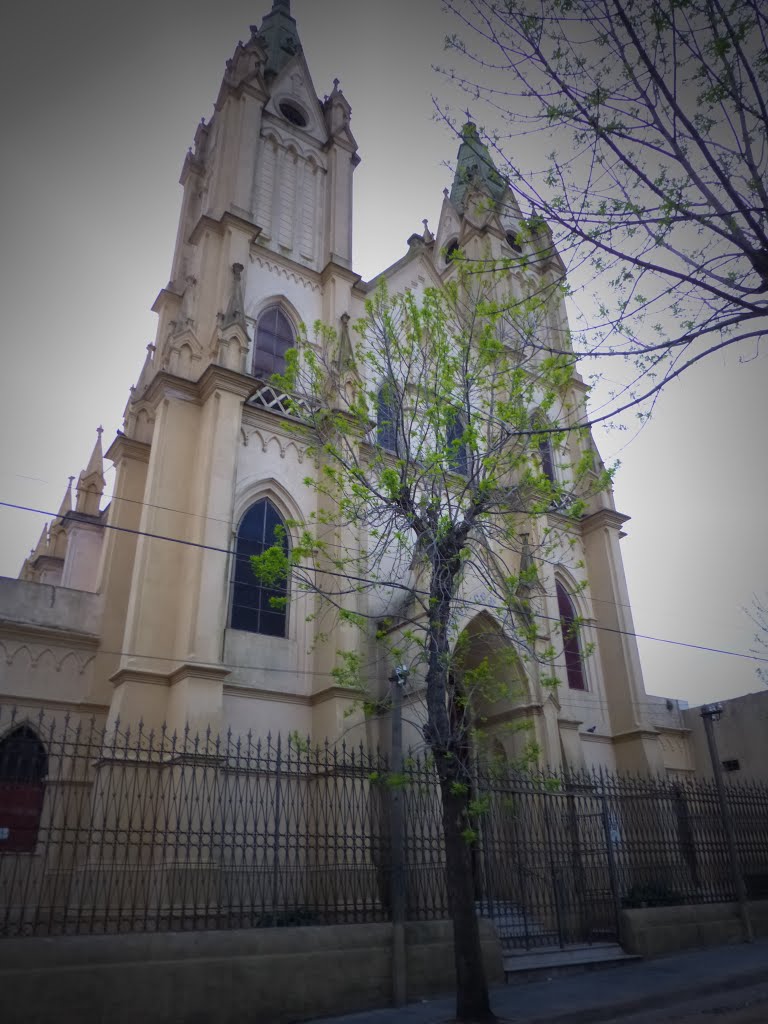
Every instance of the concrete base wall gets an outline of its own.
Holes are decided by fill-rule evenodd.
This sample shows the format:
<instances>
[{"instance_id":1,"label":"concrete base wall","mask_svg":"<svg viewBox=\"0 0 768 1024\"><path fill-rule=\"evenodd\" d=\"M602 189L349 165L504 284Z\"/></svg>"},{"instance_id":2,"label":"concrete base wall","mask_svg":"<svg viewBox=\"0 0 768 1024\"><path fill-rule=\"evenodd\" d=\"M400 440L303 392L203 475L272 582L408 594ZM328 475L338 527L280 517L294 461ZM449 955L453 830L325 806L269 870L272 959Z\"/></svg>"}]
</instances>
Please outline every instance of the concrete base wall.
<instances>
[{"instance_id":1,"label":"concrete base wall","mask_svg":"<svg viewBox=\"0 0 768 1024\"><path fill-rule=\"evenodd\" d=\"M647 957L682 950L744 941L738 906L735 902L686 906L674 906L623 910L621 914L621 941L625 951ZM755 936L768 936L768 901L751 901L748 906Z\"/></svg>"},{"instance_id":2,"label":"concrete base wall","mask_svg":"<svg viewBox=\"0 0 768 1024\"><path fill-rule=\"evenodd\" d=\"M0 940L0 1019L5 1024L137 1024L241 1024L245 1021L281 1024L391 1004L391 926L380 924L217 932L12 939ZM406 927L409 1000L450 991L455 979L450 922L409 923ZM488 983L503 981L501 949L492 925L480 921Z\"/></svg>"}]
</instances>

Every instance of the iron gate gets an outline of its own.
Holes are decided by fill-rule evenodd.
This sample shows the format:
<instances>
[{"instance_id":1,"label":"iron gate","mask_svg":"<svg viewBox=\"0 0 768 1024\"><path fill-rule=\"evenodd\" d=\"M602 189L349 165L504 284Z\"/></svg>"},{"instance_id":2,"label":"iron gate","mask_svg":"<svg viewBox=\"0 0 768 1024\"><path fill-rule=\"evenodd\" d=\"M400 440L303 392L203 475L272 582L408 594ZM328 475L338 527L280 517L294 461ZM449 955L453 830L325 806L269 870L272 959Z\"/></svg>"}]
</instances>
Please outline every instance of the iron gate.
<instances>
[{"instance_id":1,"label":"iron gate","mask_svg":"<svg viewBox=\"0 0 768 1024\"><path fill-rule=\"evenodd\" d=\"M618 940L618 900L614 850L617 839L617 823L605 797L591 785L539 786L512 779L493 783L490 811L483 816L478 857L478 903L482 913L493 918L503 944L510 948L531 948Z\"/></svg>"}]
</instances>

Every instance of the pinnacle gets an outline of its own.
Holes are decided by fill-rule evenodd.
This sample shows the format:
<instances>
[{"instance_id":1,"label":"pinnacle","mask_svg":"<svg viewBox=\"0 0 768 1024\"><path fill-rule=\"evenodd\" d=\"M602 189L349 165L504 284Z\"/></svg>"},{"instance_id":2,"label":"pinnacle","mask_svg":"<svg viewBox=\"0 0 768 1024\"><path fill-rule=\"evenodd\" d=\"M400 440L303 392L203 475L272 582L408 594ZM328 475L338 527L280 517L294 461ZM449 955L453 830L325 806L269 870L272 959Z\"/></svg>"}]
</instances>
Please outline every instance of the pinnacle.
<instances>
[{"instance_id":1,"label":"pinnacle","mask_svg":"<svg viewBox=\"0 0 768 1024\"><path fill-rule=\"evenodd\" d=\"M66 490L61 502L57 515L58 520L62 518L72 511L72 487L75 477L73 476L69 476Z\"/></svg>"},{"instance_id":2,"label":"pinnacle","mask_svg":"<svg viewBox=\"0 0 768 1024\"><path fill-rule=\"evenodd\" d=\"M88 463L83 475L87 478L93 474L101 476L103 472L103 458L101 438L103 433L103 426L97 427L97 438Z\"/></svg>"}]
</instances>

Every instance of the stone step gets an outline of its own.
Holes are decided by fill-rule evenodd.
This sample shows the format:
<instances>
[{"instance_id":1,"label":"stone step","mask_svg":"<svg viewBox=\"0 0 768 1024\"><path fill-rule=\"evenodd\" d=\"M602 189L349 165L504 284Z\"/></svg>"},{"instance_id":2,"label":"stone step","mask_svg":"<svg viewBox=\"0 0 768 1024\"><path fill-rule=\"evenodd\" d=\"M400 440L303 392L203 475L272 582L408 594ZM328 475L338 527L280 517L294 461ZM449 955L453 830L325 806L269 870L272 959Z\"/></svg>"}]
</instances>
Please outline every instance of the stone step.
<instances>
[{"instance_id":1,"label":"stone step","mask_svg":"<svg viewBox=\"0 0 768 1024\"><path fill-rule=\"evenodd\" d=\"M640 957L625 953L617 943L599 943L569 946L562 948L556 946L516 952L504 951L503 962L506 980L518 980L545 972L560 974L587 970L604 966L610 966L640 960Z\"/></svg>"}]
</instances>

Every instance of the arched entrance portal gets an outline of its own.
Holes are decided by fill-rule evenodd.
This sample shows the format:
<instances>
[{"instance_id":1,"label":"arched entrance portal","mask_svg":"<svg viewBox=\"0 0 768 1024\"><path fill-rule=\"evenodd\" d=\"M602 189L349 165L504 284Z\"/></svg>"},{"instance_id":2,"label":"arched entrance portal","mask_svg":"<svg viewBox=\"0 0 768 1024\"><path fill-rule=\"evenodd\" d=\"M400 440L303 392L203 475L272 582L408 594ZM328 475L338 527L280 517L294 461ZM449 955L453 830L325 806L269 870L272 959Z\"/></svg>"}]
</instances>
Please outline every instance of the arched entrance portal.
<instances>
[{"instance_id":1,"label":"arched entrance portal","mask_svg":"<svg viewBox=\"0 0 768 1024\"><path fill-rule=\"evenodd\" d=\"M0 742L0 852L33 852L36 844L44 797L44 782L48 769L48 760L45 748L36 733L28 725L20 725L7 734Z\"/></svg>"},{"instance_id":2,"label":"arched entrance portal","mask_svg":"<svg viewBox=\"0 0 768 1024\"><path fill-rule=\"evenodd\" d=\"M498 761L500 757L511 767L521 766L529 761L538 749L538 740L532 714L531 689L523 663L516 649L490 614L483 612L474 617L462 631L455 646L453 658L452 689L465 710L474 738L474 757L483 762Z\"/></svg>"}]
</instances>

